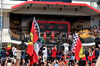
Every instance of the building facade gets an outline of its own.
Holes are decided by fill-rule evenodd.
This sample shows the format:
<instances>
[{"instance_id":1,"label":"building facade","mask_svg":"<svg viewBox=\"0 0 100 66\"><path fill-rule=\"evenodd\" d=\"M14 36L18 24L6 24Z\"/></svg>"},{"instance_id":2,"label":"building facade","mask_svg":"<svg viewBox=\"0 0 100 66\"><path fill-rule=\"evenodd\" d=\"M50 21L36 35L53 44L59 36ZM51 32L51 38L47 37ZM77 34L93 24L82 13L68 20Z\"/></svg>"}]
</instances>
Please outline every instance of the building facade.
<instances>
[{"instance_id":1,"label":"building facade","mask_svg":"<svg viewBox=\"0 0 100 66\"><path fill-rule=\"evenodd\" d=\"M21 15L21 19L20 21L22 26L22 22L24 25L24 19L28 19L26 18L27 16L32 18L32 16L34 16L38 17L37 20L47 20L51 21L49 20L53 21L52 20L58 21L56 20L61 21L67 21L65 20L69 21L68 20L72 22L74 22L75 19L79 17L80 17L80 19L89 21L90 26L100 26L100 8L98 3L97 5L98 0L3 0L3 21L2 26L3 24L2 28L3 26L2 35L2 43L6 43L8 42L16 44L20 44L22 42L20 41L13 40L11 39L11 35L12 35L10 30L12 29L10 27L12 26L11 22L15 19L13 17L17 16L20 17ZM43 19L43 17L45 17L48 19ZM1 7L1 1L0 3L0 9ZM73 21L74 16L75 18ZM50 17L53 16L55 17ZM81 19L84 18L86 19ZM58 18L55 18L56 17ZM61 18L62 17L64 18Z\"/></svg>"}]
</instances>

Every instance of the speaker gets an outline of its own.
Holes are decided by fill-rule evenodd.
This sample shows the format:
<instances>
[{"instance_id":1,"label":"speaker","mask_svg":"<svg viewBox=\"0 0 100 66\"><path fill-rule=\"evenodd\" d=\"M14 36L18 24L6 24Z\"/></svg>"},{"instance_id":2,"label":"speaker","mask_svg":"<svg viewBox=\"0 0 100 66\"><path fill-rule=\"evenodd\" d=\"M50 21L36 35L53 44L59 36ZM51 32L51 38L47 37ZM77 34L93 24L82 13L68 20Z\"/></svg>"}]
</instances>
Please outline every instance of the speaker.
<instances>
[{"instance_id":1,"label":"speaker","mask_svg":"<svg viewBox=\"0 0 100 66\"><path fill-rule=\"evenodd\" d=\"M79 60L79 66L86 66L86 61L84 60Z\"/></svg>"}]
</instances>

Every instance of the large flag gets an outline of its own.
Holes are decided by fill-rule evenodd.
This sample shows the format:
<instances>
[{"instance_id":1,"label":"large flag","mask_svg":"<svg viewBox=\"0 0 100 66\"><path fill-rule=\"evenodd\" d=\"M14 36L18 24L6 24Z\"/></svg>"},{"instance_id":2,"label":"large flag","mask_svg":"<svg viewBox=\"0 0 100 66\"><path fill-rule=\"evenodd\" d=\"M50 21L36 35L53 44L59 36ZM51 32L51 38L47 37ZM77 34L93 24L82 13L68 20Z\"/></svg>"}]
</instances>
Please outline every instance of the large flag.
<instances>
[{"instance_id":1,"label":"large flag","mask_svg":"<svg viewBox=\"0 0 100 66\"><path fill-rule=\"evenodd\" d=\"M72 47L72 52L76 53L75 54L75 56L76 60L80 60L81 57L83 59L81 60L86 60L86 58L85 53L84 53L82 44L79 37L78 36L76 32L75 34ZM87 61L86 62L87 64Z\"/></svg>"},{"instance_id":2,"label":"large flag","mask_svg":"<svg viewBox=\"0 0 100 66\"><path fill-rule=\"evenodd\" d=\"M33 46L34 44L38 39L38 35L36 27L36 24L33 20L32 25L30 35L30 39L28 45L27 52L30 56L30 65L34 65L33 64L38 62L38 57L35 51Z\"/></svg>"}]
</instances>

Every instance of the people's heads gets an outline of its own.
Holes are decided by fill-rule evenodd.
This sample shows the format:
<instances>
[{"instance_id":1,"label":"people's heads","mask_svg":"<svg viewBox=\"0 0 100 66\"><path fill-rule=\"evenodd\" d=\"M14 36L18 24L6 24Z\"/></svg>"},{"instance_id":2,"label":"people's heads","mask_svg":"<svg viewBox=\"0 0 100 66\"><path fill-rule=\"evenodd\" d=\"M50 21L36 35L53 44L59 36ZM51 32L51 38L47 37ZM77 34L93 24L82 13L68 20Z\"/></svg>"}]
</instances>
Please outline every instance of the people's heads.
<instances>
[{"instance_id":1,"label":"people's heads","mask_svg":"<svg viewBox=\"0 0 100 66\"><path fill-rule=\"evenodd\" d=\"M86 46L85 50L88 50Z\"/></svg>"},{"instance_id":2,"label":"people's heads","mask_svg":"<svg viewBox=\"0 0 100 66\"><path fill-rule=\"evenodd\" d=\"M48 49L50 50L49 46Z\"/></svg>"},{"instance_id":3,"label":"people's heads","mask_svg":"<svg viewBox=\"0 0 100 66\"><path fill-rule=\"evenodd\" d=\"M24 40L22 40L22 43L24 43Z\"/></svg>"},{"instance_id":4,"label":"people's heads","mask_svg":"<svg viewBox=\"0 0 100 66\"><path fill-rule=\"evenodd\" d=\"M56 48L55 46L53 50L56 50Z\"/></svg>"},{"instance_id":5,"label":"people's heads","mask_svg":"<svg viewBox=\"0 0 100 66\"><path fill-rule=\"evenodd\" d=\"M2 48L2 51L6 50L4 49L6 48Z\"/></svg>"},{"instance_id":6,"label":"people's heads","mask_svg":"<svg viewBox=\"0 0 100 66\"><path fill-rule=\"evenodd\" d=\"M47 48L46 44L44 47Z\"/></svg>"}]
</instances>

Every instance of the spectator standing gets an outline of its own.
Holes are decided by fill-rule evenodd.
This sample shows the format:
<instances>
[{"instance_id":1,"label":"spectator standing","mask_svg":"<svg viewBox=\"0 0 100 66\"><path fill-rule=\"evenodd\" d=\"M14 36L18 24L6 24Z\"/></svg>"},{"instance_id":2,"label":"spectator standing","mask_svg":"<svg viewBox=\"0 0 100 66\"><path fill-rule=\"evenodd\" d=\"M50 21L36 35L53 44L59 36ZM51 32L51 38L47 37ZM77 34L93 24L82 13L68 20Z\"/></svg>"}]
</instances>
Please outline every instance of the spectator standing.
<instances>
[{"instance_id":1,"label":"spectator standing","mask_svg":"<svg viewBox=\"0 0 100 66\"><path fill-rule=\"evenodd\" d=\"M23 39L21 45L20 43L21 54L21 58L24 62L25 57L25 53L26 53L27 46L24 42L24 41Z\"/></svg>"},{"instance_id":2,"label":"spectator standing","mask_svg":"<svg viewBox=\"0 0 100 66\"><path fill-rule=\"evenodd\" d=\"M13 60L13 52L11 48L9 51L9 58Z\"/></svg>"},{"instance_id":3,"label":"spectator standing","mask_svg":"<svg viewBox=\"0 0 100 66\"><path fill-rule=\"evenodd\" d=\"M6 53L5 48L2 48L1 55L1 62L2 64L5 60L6 62Z\"/></svg>"},{"instance_id":4,"label":"spectator standing","mask_svg":"<svg viewBox=\"0 0 100 66\"><path fill-rule=\"evenodd\" d=\"M42 50L43 56L43 61L44 63L47 59L47 47L45 45L43 52Z\"/></svg>"},{"instance_id":5,"label":"spectator standing","mask_svg":"<svg viewBox=\"0 0 100 66\"><path fill-rule=\"evenodd\" d=\"M29 65L30 61L30 57L28 53L25 53L25 61L24 65L27 66Z\"/></svg>"},{"instance_id":6,"label":"spectator standing","mask_svg":"<svg viewBox=\"0 0 100 66\"><path fill-rule=\"evenodd\" d=\"M57 55L57 50L55 46L54 49L52 51L52 55L53 61L56 59Z\"/></svg>"},{"instance_id":7,"label":"spectator standing","mask_svg":"<svg viewBox=\"0 0 100 66\"><path fill-rule=\"evenodd\" d=\"M59 48L57 51L57 60L61 59L60 58L60 53L61 55L60 50Z\"/></svg>"},{"instance_id":8,"label":"spectator standing","mask_svg":"<svg viewBox=\"0 0 100 66\"><path fill-rule=\"evenodd\" d=\"M86 58L88 62L88 57L89 53L87 48L86 46L85 52Z\"/></svg>"},{"instance_id":9,"label":"spectator standing","mask_svg":"<svg viewBox=\"0 0 100 66\"><path fill-rule=\"evenodd\" d=\"M64 46L64 55L69 54L69 44L65 43L63 44Z\"/></svg>"},{"instance_id":10,"label":"spectator standing","mask_svg":"<svg viewBox=\"0 0 100 66\"><path fill-rule=\"evenodd\" d=\"M15 46L12 47L13 55L14 56L16 56L17 50Z\"/></svg>"},{"instance_id":11,"label":"spectator standing","mask_svg":"<svg viewBox=\"0 0 100 66\"><path fill-rule=\"evenodd\" d=\"M100 43L100 38L97 36L95 39L95 43L96 47L95 51L96 59L98 58L99 54L99 48L98 44Z\"/></svg>"},{"instance_id":12,"label":"spectator standing","mask_svg":"<svg viewBox=\"0 0 100 66\"><path fill-rule=\"evenodd\" d=\"M69 33L68 40L69 40L69 44L73 43L72 42L72 37L71 33Z\"/></svg>"},{"instance_id":13,"label":"spectator standing","mask_svg":"<svg viewBox=\"0 0 100 66\"><path fill-rule=\"evenodd\" d=\"M47 50L48 58L46 59L51 60L51 55L52 53L49 47L48 48Z\"/></svg>"}]
</instances>

